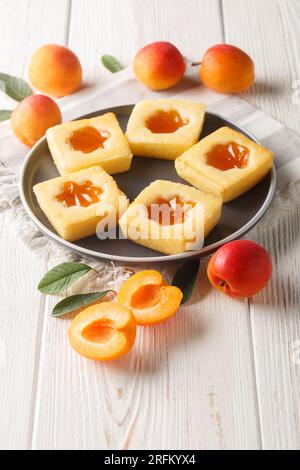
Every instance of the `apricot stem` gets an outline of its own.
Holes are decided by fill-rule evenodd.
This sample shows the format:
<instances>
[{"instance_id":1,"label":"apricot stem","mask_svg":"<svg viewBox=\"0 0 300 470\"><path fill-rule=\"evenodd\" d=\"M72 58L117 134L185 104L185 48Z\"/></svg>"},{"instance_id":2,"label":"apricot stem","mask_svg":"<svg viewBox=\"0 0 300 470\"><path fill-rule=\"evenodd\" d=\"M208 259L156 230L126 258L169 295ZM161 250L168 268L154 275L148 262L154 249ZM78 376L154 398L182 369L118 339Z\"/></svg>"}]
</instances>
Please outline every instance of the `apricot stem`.
<instances>
[{"instance_id":1,"label":"apricot stem","mask_svg":"<svg viewBox=\"0 0 300 470\"><path fill-rule=\"evenodd\" d=\"M192 61L191 66L200 66L201 64L201 62L193 62Z\"/></svg>"}]
</instances>

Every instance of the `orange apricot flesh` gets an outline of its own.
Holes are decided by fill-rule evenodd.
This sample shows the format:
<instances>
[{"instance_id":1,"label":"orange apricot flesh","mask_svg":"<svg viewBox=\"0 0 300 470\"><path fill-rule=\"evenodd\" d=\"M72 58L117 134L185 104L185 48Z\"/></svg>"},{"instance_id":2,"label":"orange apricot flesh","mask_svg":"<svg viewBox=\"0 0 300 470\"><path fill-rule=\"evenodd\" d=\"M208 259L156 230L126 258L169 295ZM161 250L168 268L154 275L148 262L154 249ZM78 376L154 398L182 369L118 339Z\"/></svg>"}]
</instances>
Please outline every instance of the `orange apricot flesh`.
<instances>
[{"instance_id":1,"label":"orange apricot flesh","mask_svg":"<svg viewBox=\"0 0 300 470\"><path fill-rule=\"evenodd\" d=\"M176 196L170 200L165 199L160 197L155 200L151 205L147 207L148 214L148 218L155 221L161 225L167 225L182 224L185 220L189 210L196 205L192 202L186 202L182 200L179 196Z\"/></svg>"},{"instance_id":2,"label":"orange apricot flesh","mask_svg":"<svg viewBox=\"0 0 300 470\"><path fill-rule=\"evenodd\" d=\"M90 153L94 151L99 148L103 148L103 144L109 137L109 133L105 131L99 131L93 127L89 126L77 129L73 132L68 140L69 145L75 150L79 150L85 153Z\"/></svg>"},{"instance_id":3,"label":"orange apricot flesh","mask_svg":"<svg viewBox=\"0 0 300 470\"><path fill-rule=\"evenodd\" d=\"M81 355L90 359L103 361L115 359L126 354L133 346L136 334L136 322L130 310L119 304L112 302L103 302L91 306L85 309L73 319L69 331L69 341L74 350Z\"/></svg>"},{"instance_id":4,"label":"orange apricot flesh","mask_svg":"<svg viewBox=\"0 0 300 470\"><path fill-rule=\"evenodd\" d=\"M206 160L207 164L223 171L235 168L245 168L248 162L249 150L245 147L234 142L230 142L227 144L218 144L213 147L206 155Z\"/></svg>"},{"instance_id":5,"label":"orange apricot flesh","mask_svg":"<svg viewBox=\"0 0 300 470\"><path fill-rule=\"evenodd\" d=\"M86 181L81 184L74 181L66 181L62 187L62 192L56 195L56 200L62 203L66 207L78 206L87 207L94 203L99 202L101 194L104 192L100 187L93 185L91 181Z\"/></svg>"},{"instance_id":6,"label":"orange apricot flesh","mask_svg":"<svg viewBox=\"0 0 300 470\"><path fill-rule=\"evenodd\" d=\"M168 319L176 312L180 305L183 295L180 289L174 286L166 285L160 273L154 270L146 270L137 273L122 284L117 297L117 302L130 309L133 314L138 325L148 325L162 322Z\"/></svg>"},{"instance_id":7,"label":"orange apricot flesh","mask_svg":"<svg viewBox=\"0 0 300 470\"><path fill-rule=\"evenodd\" d=\"M169 111L158 111L153 115L152 115L147 119L146 124L147 128L153 133L173 133L180 128L188 124L188 119L182 118L180 114L175 110L171 110Z\"/></svg>"}]
</instances>

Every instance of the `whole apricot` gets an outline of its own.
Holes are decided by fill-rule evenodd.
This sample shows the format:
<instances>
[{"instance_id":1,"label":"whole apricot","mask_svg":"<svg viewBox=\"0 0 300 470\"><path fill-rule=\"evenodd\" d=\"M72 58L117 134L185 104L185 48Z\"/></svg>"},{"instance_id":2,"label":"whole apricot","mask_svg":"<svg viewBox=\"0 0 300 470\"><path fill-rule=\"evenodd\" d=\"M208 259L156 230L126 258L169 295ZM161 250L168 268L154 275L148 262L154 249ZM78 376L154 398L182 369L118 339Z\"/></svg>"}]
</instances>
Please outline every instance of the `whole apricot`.
<instances>
[{"instance_id":1,"label":"whole apricot","mask_svg":"<svg viewBox=\"0 0 300 470\"><path fill-rule=\"evenodd\" d=\"M134 71L139 81L149 88L155 90L163 90L174 86L182 80L185 70L185 64L183 56L175 46L168 42L155 42L145 46L135 56L133 64Z\"/></svg>"},{"instance_id":2,"label":"whole apricot","mask_svg":"<svg viewBox=\"0 0 300 470\"><path fill-rule=\"evenodd\" d=\"M218 92L226 94L240 93L250 87L254 80L254 64L251 58L242 50L232 45L220 44L221 45L216 45L207 50L202 59L200 69L200 77L203 83L210 88Z\"/></svg>"},{"instance_id":3,"label":"whole apricot","mask_svg":"<svg viewBox=\"0 0 300 470\"><path fill-rule=\"evenodd\" d=\"M62 119L60 110L57 104L48 96L36 94L38 95L32 95L22 100L13 112L11 118L11 125L14 133L21 142L28 146L34 145L45 133L47 129L61 123Z\"/></svg>"},{"instance_id":4,"label":"whole apricot","mask_svg":"<svg viewBox=\"0 0 300 470\"><path fill-rule=\"evenodd\" d=\"M39 91L57 97L68 95L78 90L81 84L82 78L82 70L80 62L76 55L69 49L60 45L51 44L40 47L33 55L29 68L29 76L32 83Z\"/></svg>"},{"instance_id":5,"label":"whole apricot","mask_svg":"<svg viewBox=\"0 0 300 470\"><path fill-rule=\"evenodd\" d=\"M271 276L272 272L272 263L269 254L265 248L249 240L237 240L226 244L215 252L209 262L207 270L208 277L212 285L223 293L231 297L238 298L244 298L251 297L256 294L264 288Z\"/></svg>"}]
</instances>

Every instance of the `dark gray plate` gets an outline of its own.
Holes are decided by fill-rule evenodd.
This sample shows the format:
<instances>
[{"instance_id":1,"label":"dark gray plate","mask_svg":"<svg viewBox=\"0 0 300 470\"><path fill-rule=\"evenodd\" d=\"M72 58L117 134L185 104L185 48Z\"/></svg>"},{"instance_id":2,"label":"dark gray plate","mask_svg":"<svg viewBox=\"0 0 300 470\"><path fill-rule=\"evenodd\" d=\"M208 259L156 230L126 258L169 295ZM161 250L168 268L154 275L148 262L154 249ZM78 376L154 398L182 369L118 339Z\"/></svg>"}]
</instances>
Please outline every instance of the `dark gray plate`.
<instances>
[{"instance_id":1,"label":"dark gray plate","mask_svg":"<svg viewBox=\"0 0 300 470\"><path fill-rule=\"evenodd\" d=\"M274 168L257 186L240 197L224 205L220 222L206 239L204 247L200 251L187 252L177 255L163 255L133 243L127 240L99 240L96 236L90 237L71 243L60 238L50 224L40 209L32 190L34 184L56 177L58 173L51 157L45 136L32 148L27 157L20 178L20 193L22 201L27 212L33 221L44 234L74 251L100 259L107 259L129 263L148 262L176 261L207 254L215 250L226 242L242 237L258 222L268 208L274 194L276 177ZM156 179L163 179L186 184L176 173L173 161L135 157L129 172L121 174L113 175L122 191L132 200L136 197L138 193ZM229 126L244 134L254 140L255 138L233 123L211 113L207 113L201 138L224 126ZM125 130L133 105L105 109L79 118L93 117L108 112L114 112L118 118L121 126Z\"/></svg>"}]
</instances>

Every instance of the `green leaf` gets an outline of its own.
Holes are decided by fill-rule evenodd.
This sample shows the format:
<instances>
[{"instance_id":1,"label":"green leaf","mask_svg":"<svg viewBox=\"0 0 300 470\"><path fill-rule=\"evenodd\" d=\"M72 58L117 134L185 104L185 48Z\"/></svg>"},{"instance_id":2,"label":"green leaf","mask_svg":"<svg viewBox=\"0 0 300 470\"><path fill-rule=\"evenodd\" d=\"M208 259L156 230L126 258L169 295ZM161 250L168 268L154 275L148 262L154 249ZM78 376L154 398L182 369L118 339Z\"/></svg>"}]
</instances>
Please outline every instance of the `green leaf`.
<instances>
[{"instance_id":1,"label":"green leaf","mask_svg":"<svg viewBox=\"0 0 300 470\"><path fill-rule=\"evenodd\" d=\"M8 74L0 73L0 90L5 93L13 99L17 101L21 101L28 96L32 95L32 91L30 87L26 81L22 79Z\"/></svg>"},{"instance_id":2,"label":"green leaf","mask_svg":"<svg viewBox=\"0 0 300 470\"><path fill-rule=\"evenodd\" d=\"M103 65L103 66L113 73L117 72L123 69L123 67L118 60L114 57L110 55L104 55L101 57L101 61Z\"/></svg>"},{"instance_id":3,"label":"green leaf","mask_svg":"<svg viewBox=\"0 0 300 470\"><path fill-rule=\"evenodd\" d=\"M183 297L181 303L182 305L191 298L196 283L197 275L199 270L200 264L200 259L196 259L187 262L180 266L180 267L175 274L171 285L178 287L183 293Z\"/></svg>"},{"instance_id":4,"label":"green leaf","mask_svg":"<svg viewBox=\"0 0 300 470\"><path fill-rule=\"evenodd\" d=\"M0 122L10 119L11 113L12 115L12 111L10 110L0 110Z\"/></svg>"},{"instance_id":5,"label":"green leaf","mask_svg":"<svg viewBox=\"0 0 300 470\"><path fill-rule=\"evenodd\" d=\"M56 317L60 317L69 313L79 308L89 304L107 295L108 293L114 291L108 290L103 291L99 292L84 294L80 294L69 296L57 303L52 312L52 316Z\"/></svg>"},{"instance_id":6,"label":"green leaf","mask_svg":"<svg viewBox=\"0 0 300 470\"><path fill-rule=\"evenodd\" d=\"M56 266L46 273L47 274L43 277L38 286L39 291L45 294L54 294L63 292L82 276L92 269L91 267L85 264L77 262L66 262Z\"/></svg>"}]
</instances>

